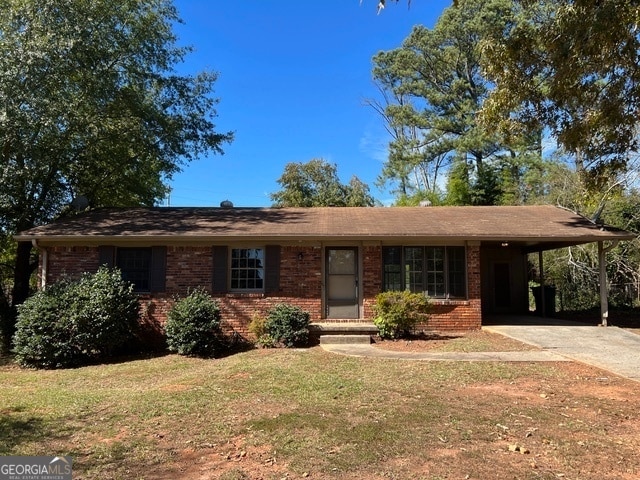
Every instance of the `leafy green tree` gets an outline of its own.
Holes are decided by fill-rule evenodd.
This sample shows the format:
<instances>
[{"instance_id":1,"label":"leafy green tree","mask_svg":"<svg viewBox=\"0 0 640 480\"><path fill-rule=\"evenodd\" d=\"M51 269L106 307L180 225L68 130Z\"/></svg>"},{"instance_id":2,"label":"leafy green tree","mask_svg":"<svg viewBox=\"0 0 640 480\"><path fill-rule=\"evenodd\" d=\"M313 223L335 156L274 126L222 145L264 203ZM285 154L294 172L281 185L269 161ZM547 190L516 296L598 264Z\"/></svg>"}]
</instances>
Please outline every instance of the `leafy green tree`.
<instances>
[{"instance_id":1,"label":"leafy green tree","mask_svg":"<svg viewBox=\"0 0 640 480\"><path fill-rule=\"evenodd\" d=\"M283 175L278 179L278 183L282 186L282 190L271 194L271 199L276 207L303 207L336 206L340 207L349 206L374 206L376 202L369 192L369 187L355 176L346 185L341 183L338 177L336 165L328 163L322 159L314 159L306 163L291 162L286 165Z\"/></svg>"},{"instance_id":2,"label":"leafy green tree","mask_svg":"<svg viewBox=\"0 0 640 480\"><path fill-rule=\"evenodd\" d=\"M371 196L369 186L354 175L346 186L345 206L355 207L360 206L374 206L376 203L375 199Z\"/></svg>"},{"instance_id":3,"label":"leafy green tree","mask_svg":"<svg viewBox=\"0 0 640 480\"><path fill-rule=\"evenodd\" d=\"M511 179L503 177L500 162L486 163L476 166L474 174L474 167L463 158L455 158L449 171L445 203L449 205L494 205L503 204L506 198L504 188ZM510 164L507 168L513 168Z\"/></svg>"},{"instance_id":4,"label":"leafy green tree","mask_svg":"<svg viewBox=\"0 0 640 480\"><path fill-rule=\"evenodd\" d=\"M471 204L471 191L469 175L469 167L467 163L464 159L454 159L451 167L449 170L446 203L450 205L467 205Z\"/></svg>"},{"instance_id":5,"label":"leafy green tree","mask_svg":"<svg viewBox=\"0 0 640 480\"><path fill-rule=\"evenodd\" d=\"M576 156L587 170L597 170L603 165L621 167L626 163L629 151L635 151L640 147L637 129L640 112L640 36L638 32L640 6L637 1L619 0L587 0L551 1L516 0L507 25L496 28L484 39L483 53L487 76L497 85L484 106L483 117L486 125L509 134L546 127L566 151Z\"/></svg>"},{"instance_id":6,"label":"leafy green tree","mask_svg":"<svg viewBox=\"0 0 640 480\"><path fill-rule=\"evenodd\" d=\"M116 2L104 0L2 0L0 11L0 99L0 234L7 235L44 223L70 212L67 206L74 197L85 196L93 207L106 206L152 205L166 195L168 188L165 182L187 162L209 152L222 153L221 146L232 139L232 133L217 133L214 123L216 99L212 95L216 72L204 72L194 76L176 75L174 68L191 49L178 47L171 27L180 20L170 0L124 0ZM12 303L19 304L28 296L29 277L34 268L30 244L19 244L17 248ZM11 334L13 327L10 321L5 326L5 338Z\"/></svg>"},{"instance_id":7,"label":"leafy green tree","mask_svg":"<svg viewBox=\"0 0 640 480\"><path fill-rule=\"evenodd\" d=\"M395 109L395 105L403 105L411 101L410 95L399 88L389 88L393 85L398 85L401 80L390 61L393 57L385 59L380 58L379 68L376 74L382 77L376 80L380 92L384 100L367 99L366 104L375 110L384 120L384 126L392 139L389 145L388 158L376 183L382 187L389 184L393 186L391 191L396 194L397 204L415 204L427 198L440 200L441 191L439 181L450 160L445 153L433 156L429 161L424 161L424 153L421 147L421 135L420 122L402 122L390 116L399 112Z\"/></svg>"},{"instance_id":8,"label":"leafy green tree","mask_svg":"<svg viewBox=\"0 0 640 480\"><path fill-rule=\"evenodd\" d=\"M497 203L501 190L495 183L501 178L494 163L501 157L503 161L521 154L539 150L539 139L535 137L502 137L491 133L477 121L477 116L492 87L483 75L480 43L487 34L505 26L511 14L511 0L466 0L445 10L433 29L417 25L399 49L378 53L374 58L374 77L384 96L386 106L377 105L376 110L383 114L388 130L392 135L389 160L384 167L381 180L390 180L400 185L399 193L406 195L413 193L410 189L437 192L439 175L456 161L455 173L466 175L458 176L456 182L468 179L468 189L477 191L473 203ZM464 163L467 172L461 171Z\"/></svg>"},{"instance_id":9,"label":"leafy green tree","mask_svg":"<svg viewBox=\"0 0 640 480\"><path fill-rule=\"evenodd\" d=\"M611 287L610 296L612 304L617 305L640 307L640 191L636 188L627 189L622 195L615 196L607 206L603 219L605 223L636 233L637 237L633 241L623 242L610 252L608 259L608 276Z\"/></svg>"},{"instance_id":10,"label":"leafy green tree","mask_svg":"<svg viewBox=\"0 0 640 480\"><path fill-rule=\"evenodd\" d=\"M544 197L546 193L545 177L549 169L553 167L553 161L546 159L542 159L540 153L532 152L529 154L522 154L508 158L503 161L499 161L499 172L500 177L499 184L501 188L499 204L504 205L519 205L540 203L544 203Z\"/></svg>"}]
</instances>

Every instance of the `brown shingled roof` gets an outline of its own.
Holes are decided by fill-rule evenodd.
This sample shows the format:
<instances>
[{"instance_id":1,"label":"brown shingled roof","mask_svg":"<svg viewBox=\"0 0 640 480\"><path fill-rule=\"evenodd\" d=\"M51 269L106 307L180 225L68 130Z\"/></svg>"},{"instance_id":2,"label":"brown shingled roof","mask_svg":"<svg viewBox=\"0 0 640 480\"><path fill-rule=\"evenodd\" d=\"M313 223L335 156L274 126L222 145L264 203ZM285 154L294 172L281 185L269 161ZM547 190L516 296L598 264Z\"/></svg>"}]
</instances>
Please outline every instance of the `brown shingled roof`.
<instances>
[{"instance_id":1,"label":"brown shingled roof","mask_svg":"<svg viewBox=\"0 0 640 480\"><path fill-rule=\"evenodd\" d=\"M493 206L489 207L407 207L387 208L331 207L309 208L229 208L167 207L145 208L99 209L25 231L15 237L20 241L37 240L44 243L70 243L84 241L99 242L109 240L221 241L258 239L265 241L316 239L327 240L407 240L416 239L436 241L452 240L509 241L532 245L542 242L566 242L574 244L617 239L623 240L635 238L631 233L596 225L581 216L554 206Z\"/></svg>"}]
</instances>

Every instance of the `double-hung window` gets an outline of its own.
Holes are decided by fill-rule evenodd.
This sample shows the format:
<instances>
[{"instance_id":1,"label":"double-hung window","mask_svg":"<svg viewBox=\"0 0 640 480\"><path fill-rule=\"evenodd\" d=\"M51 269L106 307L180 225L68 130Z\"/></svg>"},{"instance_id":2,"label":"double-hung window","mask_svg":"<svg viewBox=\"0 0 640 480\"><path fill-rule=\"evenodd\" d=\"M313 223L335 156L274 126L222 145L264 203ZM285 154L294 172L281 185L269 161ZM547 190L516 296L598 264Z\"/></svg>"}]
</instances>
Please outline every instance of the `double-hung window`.
<instances>
[{"instance_id":1,"label":"double-hung window","mask_svg":"<svg viewBox=\"0 0 640 480\"><path fill-rule=\"evenodd\" d=\"M383 287L385 291L396 290L408 290L412 292L421 292L433 298L466 298L466 261L465 248L461 246L392 246L383 248Z\"/></svg>"},{"instance_id":2,"label":"double-hung window","mask_svg":"<svg viewBox=\"0 0 640 480\"><path fill-rule=\"evenodd\" d=\"M122 277L125 281L130 282L134 285L134 291L142 293L164 292L166 285L166 264L167 250L165 246L142 247L116 247L102 244L99 248L99 265L105 265L110 268L117 267L121 272Z\"/></svg>"},{"instance_id":3,"label":"double-hung window","mask_svg":"<svg viewBox=\"0 0 640 480\"><path fill-rule=\"evenodd\" d=\"M265 253L263 248L231 248L230 285L231 290L250 290L261 291L264 289L265 261Z\"/></svg>"},{"instance_id":4,"label":"double-hung window","mask_svg":"<svg viewBox=\"0 0 640 480\"><path fill-rule=\"evenodd\" d=\"M133 283L135 291L142 292L146 292L150 291L151 261L151 248L118 248L116 254L116 265L121 271L123 280Z\"/></svg>"},{"instance_id":5,"label":"double-hung window","mask_svg":"<svg viewBox=\"0 0 640 480\"><path fill-rule=\"evenodd\" d=\"M218 294L230 292L247 293L261 293L268 294L280 291L280 245L267 245L263 247L252 247L217 245L212 248L213 257L212 292Z\"/></svg>"}]
</instances>

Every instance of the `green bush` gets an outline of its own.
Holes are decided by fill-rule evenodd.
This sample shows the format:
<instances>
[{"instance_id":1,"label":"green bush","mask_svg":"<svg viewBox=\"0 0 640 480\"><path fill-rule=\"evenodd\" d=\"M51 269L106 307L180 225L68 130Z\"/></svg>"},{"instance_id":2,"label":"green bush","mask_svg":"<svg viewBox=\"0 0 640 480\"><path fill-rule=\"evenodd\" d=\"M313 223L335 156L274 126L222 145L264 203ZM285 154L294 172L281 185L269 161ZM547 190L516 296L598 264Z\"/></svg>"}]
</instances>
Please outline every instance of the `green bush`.
<instances>
[{"instance_id":1,"label":"green bush","mask_svg":"<svg viewBox=\"0 0 640 480\"><path fill-rule=\"evenodd\" d=\"M382 338L398 338L408 335L417 323L425 323L428 319L428 313L430 309L429 299L424 294L418 293L412 293L408 291L390 291L381 293L376 296L376 302L374 306L375 317L374 322L379 329L379 333Z\"/></svg>"},{"instance_id":2,"label":"green bush","mask_svg":"<svg viewBox=\"0 0 640 480\"><path fill-rule=\"evenodd\" d=\"M259 315L255 315L250 323L248 327L249 332L255 337L255 345L262 347L271 348L276 346L276 341L267 333L266 326L267 321L265 317Z\"/></svg>"},{"instance_id":3,"label":"green bush","mask_svg":"<svg viewBox=\"0 0 640 480\"><path fill-rule=\"evenodd\" d=\"M165 328L169 350L174 351L181 355L202 356L213 356L224 344L224 337L221 328L221 313L217 302L203 288L198 288L185 297L177 300L168 314Z\"/></svg>"},{"instance_id":4,"label":"green bush","mask_svg":"<svg viewBox=\"0 0 640 480\"><path fill-rule=\"evenodd\" d=\"M119 271L100 268L96 274L83 274L78 281L62 281L36 293L19 307L14 341L16 358L21 365L42 368L62 368L82 365L103 357L109 356L134 339L138 321L139 303L132 284L123 281Z\"/></svg>"},{"instance_id":5,"label":"green bush","mask_svg":"<svg viewBox=\"0 0 640 480\"><path fill-rule=\"evenodd\" d=\"M276 344L280 344L288 348L298 346L307 345L309 334L308 326L310 322L310 315L299 307L283 303L276 305L269 310L264 327L265 333Z\"/></svg>"}]
</instances>

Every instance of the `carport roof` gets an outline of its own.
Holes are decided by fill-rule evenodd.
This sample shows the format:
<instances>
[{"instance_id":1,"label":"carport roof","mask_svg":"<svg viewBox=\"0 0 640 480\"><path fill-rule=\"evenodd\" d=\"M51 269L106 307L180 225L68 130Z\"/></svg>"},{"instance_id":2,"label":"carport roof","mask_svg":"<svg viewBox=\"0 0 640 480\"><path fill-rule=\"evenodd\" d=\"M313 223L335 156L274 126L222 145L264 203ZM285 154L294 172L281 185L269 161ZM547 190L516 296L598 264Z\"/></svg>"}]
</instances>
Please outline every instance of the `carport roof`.
<instances>
[{"instance_id":1,"label":"carport roof","mask_svg":"<svg viewBox=\"0 0 640 480\"><path fill-rule=\"evenodd\" d=\"M542 205L537 206L437 207L329 207L307 208L236 208L190 207L115 208L93 210L19 233L15 238L19 241L36 241L44 245L50 244L99 243L118 241L181 243L188 242L270 241L315 240L329 241L350 240L373 240L385 242L409 242L414 241L433 242L456 241L509 242L534 250L601 241L634 239L635 235L629 232L595 224L582 216L556 206Z\"/></svg>"}]
</instances>

